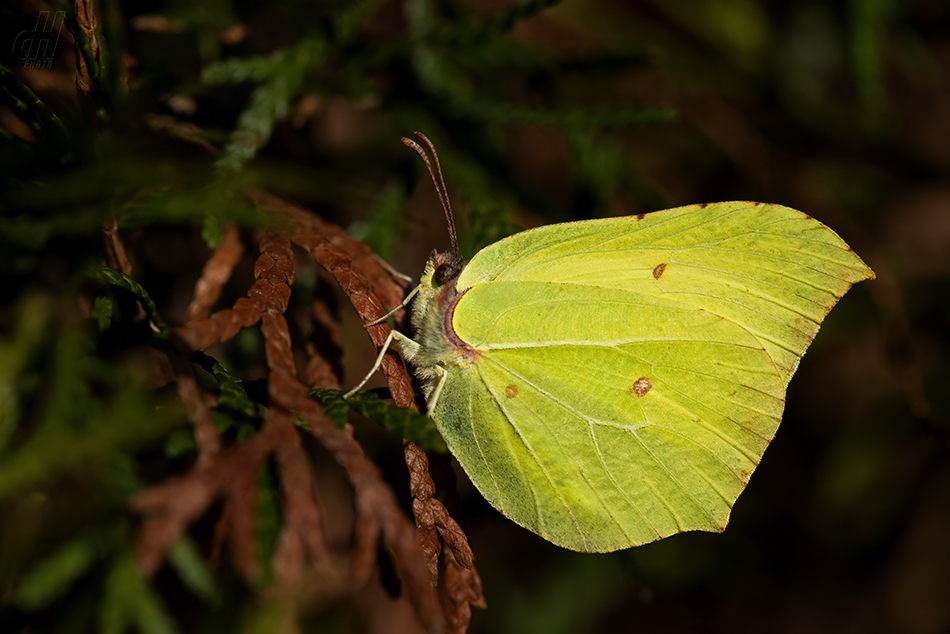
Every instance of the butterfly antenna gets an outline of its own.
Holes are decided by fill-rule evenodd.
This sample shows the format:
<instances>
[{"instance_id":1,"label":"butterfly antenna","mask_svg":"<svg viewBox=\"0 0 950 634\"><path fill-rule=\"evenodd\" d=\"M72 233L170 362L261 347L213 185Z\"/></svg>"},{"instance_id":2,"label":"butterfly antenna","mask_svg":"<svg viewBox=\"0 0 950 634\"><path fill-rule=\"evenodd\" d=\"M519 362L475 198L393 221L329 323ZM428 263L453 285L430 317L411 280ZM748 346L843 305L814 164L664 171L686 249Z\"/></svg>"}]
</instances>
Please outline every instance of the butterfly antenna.
<instances>
[{"instance_id":1,"label":"butterfly antenna","mask_svg":"<svg viewBox=\"0 0 950 634\"><path fill-rule=\"evenodd\" d=\"M457 235L448 192L442 173L437 153L433 144L422 132L415 132L414 136L422 141L432 156L432 161L436 165L434 169L425 150L420 144L413 140L405 137L401 139L404 144L414 150L424 161L444 211L447 221L453 252L457 258L459 254Z\"/></svg>"}]
</instances>

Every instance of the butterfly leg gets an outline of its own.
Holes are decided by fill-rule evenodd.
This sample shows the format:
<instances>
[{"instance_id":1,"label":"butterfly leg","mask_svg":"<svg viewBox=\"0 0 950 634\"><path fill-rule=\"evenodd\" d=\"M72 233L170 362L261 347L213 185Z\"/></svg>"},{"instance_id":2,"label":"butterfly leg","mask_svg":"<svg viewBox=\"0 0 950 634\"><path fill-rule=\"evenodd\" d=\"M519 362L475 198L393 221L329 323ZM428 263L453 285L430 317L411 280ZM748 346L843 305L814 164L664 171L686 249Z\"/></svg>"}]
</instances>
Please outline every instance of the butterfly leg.
<instances>
[{"instance_id":1,"label":"butterfly leg","mask_svg":"<svg viewBox=\"0 0 950 634\"><path fill-rule=\"evenodd\" d=\"M437 383L430 396L427 402L427 411L431 413L437 404L442 390L448 376L448 372L444 367L436 365L432 368L439 378Z\"/></svg>"},{"instance_id":2,"label":"butterfly leg","mask_svg":"<svg viewBox=\"0 0 950 634\"><path fill-rule=\"evenodd\" d=\"M397 331L391 330L387 338L382 346L373 366L360 383L348 392L344 394L343 398L346 399L350 397L362 388L380 367L384 356L387 351L394 342L397 349L404 358L409 362L415 356L419 348L419 344Z\"/></svg>"},{"instance_id":3,"label":"butterfly leg","mask_svg":"<svg viewBox=\"0 0 950 634\"><path fill-rule=\"evenodd\" d=\"M364 324L364 328L380 324L401 309L407 306L408 304L420 290L421 285L417 285L413 290L409 292L402 302L384 315L373 321Z\"/></svg>"},{"instance_id":4,"label":"butterfly leg","mask_svg":"<svg viewBox=\"0 0 950 634\"><path fill-rule=\"evenodd\" d=\"M373 366L360 382L353 388L344 394L343 398L347 399L361 389L378 369L381 365L383 357L391 345L397 334L395 330L391 330L388 336L380 350Z\"/></svg>"}]
</instances>

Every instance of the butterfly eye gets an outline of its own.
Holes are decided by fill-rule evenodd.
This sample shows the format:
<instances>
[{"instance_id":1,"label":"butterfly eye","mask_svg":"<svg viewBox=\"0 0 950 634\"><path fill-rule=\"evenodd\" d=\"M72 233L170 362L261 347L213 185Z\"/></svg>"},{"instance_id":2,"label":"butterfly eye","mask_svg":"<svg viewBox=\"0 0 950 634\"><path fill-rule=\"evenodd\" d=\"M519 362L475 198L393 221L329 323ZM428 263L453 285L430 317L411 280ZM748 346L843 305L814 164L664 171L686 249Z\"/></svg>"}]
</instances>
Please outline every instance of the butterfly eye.
<instances>
[{"instance_id":1,"label":"butterfly eye","mask_svg":"<svg viewBox=\"0 0 950 634\"><path fill-rule=\"evenodd\" d=\"M433 275L433 281L436 286L441 286L457 276L459 271L457 265L450 263L443 263L437 267Z\"/></svg>"}]
</instances>

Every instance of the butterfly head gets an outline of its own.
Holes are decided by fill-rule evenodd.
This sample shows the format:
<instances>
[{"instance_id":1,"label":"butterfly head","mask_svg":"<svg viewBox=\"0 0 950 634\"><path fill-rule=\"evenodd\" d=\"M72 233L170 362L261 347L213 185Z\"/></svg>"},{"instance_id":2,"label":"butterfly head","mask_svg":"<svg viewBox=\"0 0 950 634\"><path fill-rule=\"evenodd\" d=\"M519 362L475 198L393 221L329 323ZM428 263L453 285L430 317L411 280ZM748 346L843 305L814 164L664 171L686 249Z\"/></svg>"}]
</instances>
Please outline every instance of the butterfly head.
<instances>
[{"instance_id":1,"label":"butterfly head","mask_svg":"<svg viewBox=\"0 0 950 634\"><path fill-rule=\"evenodd\" d=\"M420 278L419 293L414 303L414 323L421 323L424 314L428 311L429 307L446 307L458 294L455 283L465 264L457 255L451 252L442 253L433 251Z\"/></svg>"},{"instance_id":2,"label":"butterfly head","mask_svg":"<svg viewBox=\"0 0 950 634\"><path fill-rule=\"evenodd\" d=\"M465 266L461 259L457 254L450 252L443 253L433 252L425 272L429 275L427 281L432 288L438 289L456 280Z\"/></svg>"},{"instance_id":3,"label":"butterfly head","mask_svg":"<svg viewBox=\"0 0 950 634\"><path fill-rule=\"evenodd\" d=\"M415 367L440 365L458 362L460 350L472 350L455 333L451 323L454 307L462 294L455 285L466 263L452 252L441 253L433 252L421 276L417 294L413 302L412 311L412 323L417 334L417 340L420 344L420 350L414 363Z\"/></svg>"}]
</instances>

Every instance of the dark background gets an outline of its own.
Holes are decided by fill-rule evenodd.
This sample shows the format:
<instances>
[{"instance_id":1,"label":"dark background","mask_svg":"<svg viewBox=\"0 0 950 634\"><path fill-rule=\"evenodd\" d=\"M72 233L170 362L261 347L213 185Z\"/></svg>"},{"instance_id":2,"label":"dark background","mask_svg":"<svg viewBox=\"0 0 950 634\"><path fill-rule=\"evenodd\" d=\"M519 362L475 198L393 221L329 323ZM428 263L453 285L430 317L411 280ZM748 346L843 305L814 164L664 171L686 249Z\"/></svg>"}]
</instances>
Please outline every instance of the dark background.
<instances>
[{"instance_id":1,"label":"dark background","mask_svg":"<svg viewBox=\"0 0 950 634\"><path fill-rule=\"evenodd\" d=\"M260 220L232 194L253 185L304 205L357 236L406 274L418 276L431 250L449 245L441 213L418 159L398 139L420 129L435 141L456 207L465 256L521 227L566 220L635 214L692 203L740 199L778 203L802 210L836 230L878 275L854 288L829 316L789 387L784 421L723 534L688 534L607 556L564 552L507 521L486 504L460 472L454 489L449 458L432 458L443 500L469 536L489 607L475 613L470 632L950 632L950 365L950 4L937 0L727 0L511 2L500 0L376 2L108 2L95 6L106 58L93 96L76 94L73 37L64 29L49 69L28 68L13 42L48 7L21 0L0 7L0 62L5 70L0 113L0 257L5 290L0 319L0 631L23 632L97 632L114 559L131 542L137 520L125 504L132 491L188 469L192 457L168 449L186 421L180 411L162 419L153 405L174 393L150 390L148 353L128 334L93 333L88 317L95 294L82 270L103 261L100 223L116 216L139 280L169 323L180 325L212 240L224 222L238 222L249 245ZM157 632L275 631L265 624L274 597L237 581L224 564L213 571L216 590L203 599L166 567L150 582ZM375 578L365 587L312 593L292 606L300 632L420 632L405 598L389 598ZM322 295L342 322L339 363L349 387L369 368L374 352L348 302L311 268L297 271L301 297ZM408 506L399 439L355 419L358 437ZM351 512L346 481L314 449L325 511L345 531ZM248 385L265 375L259 337L252 330L221 351ZM80 536L95 544L80 566L43 569L44 561ZM247 291L255 252L251 245L220 303L224 307ZM16 98L16 85L29 86L71 133L62 141L37 105ZM23 597L25 581L52 590L41 601ZM194 530L200 547L210 519Z\"/></svg>"}]
</instances>

